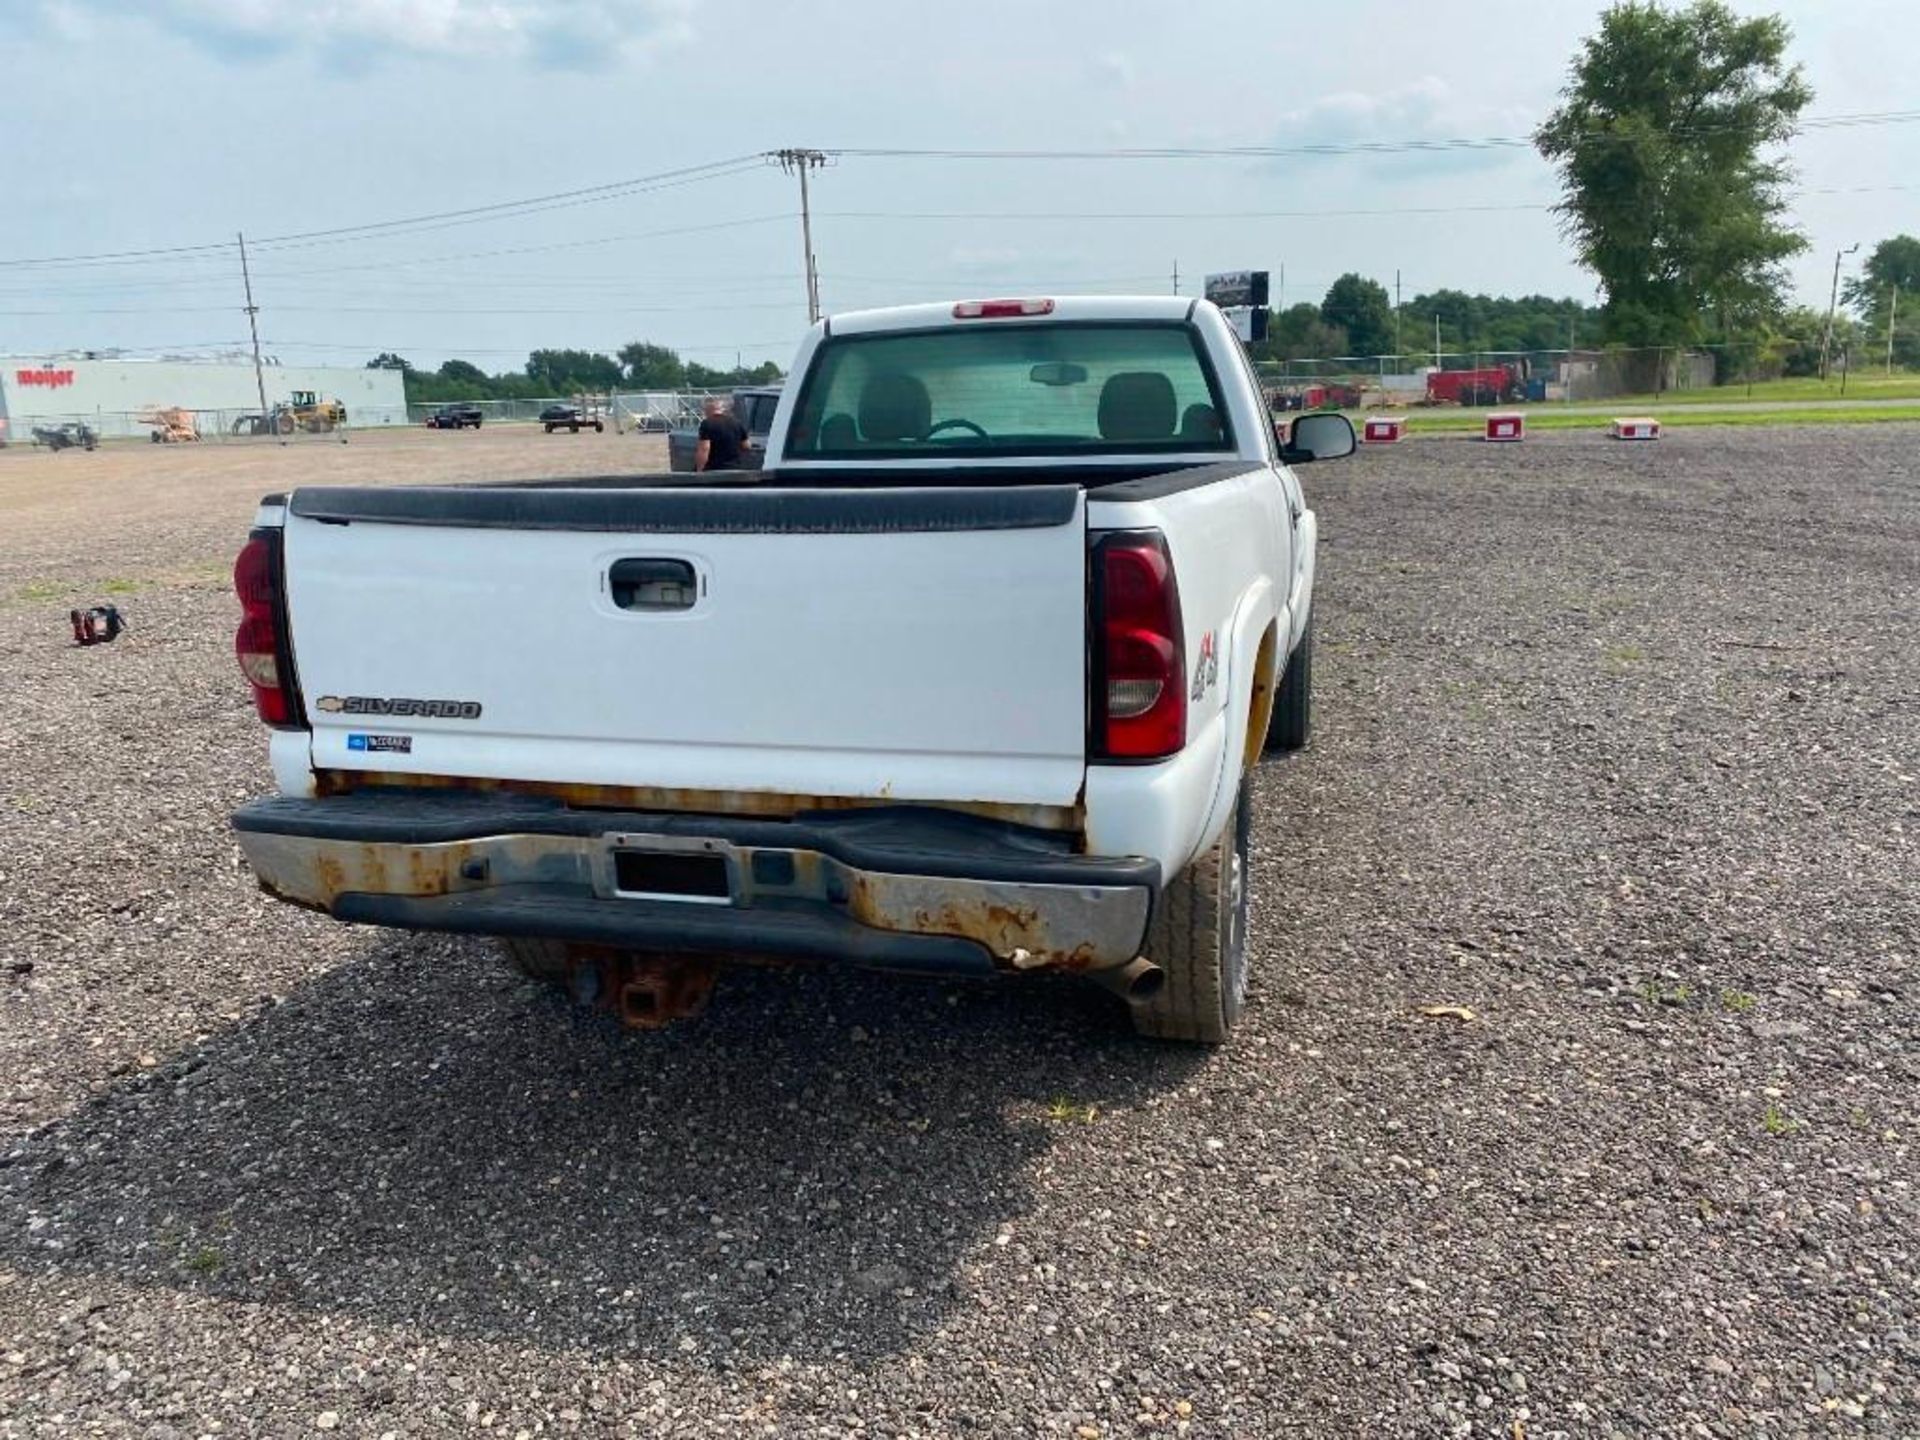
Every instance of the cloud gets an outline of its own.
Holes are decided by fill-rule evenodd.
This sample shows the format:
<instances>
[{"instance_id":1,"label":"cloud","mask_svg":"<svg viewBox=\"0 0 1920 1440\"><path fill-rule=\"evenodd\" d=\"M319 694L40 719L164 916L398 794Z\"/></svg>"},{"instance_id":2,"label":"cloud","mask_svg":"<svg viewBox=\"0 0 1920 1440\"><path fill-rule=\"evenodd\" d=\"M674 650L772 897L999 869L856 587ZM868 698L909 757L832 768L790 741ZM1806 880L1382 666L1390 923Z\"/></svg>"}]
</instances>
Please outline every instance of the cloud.
<instances>
[{"instance_id":1,"label":"cloud","mask_svg":"<svg viewBox=\"0 0 1920 1440\"><path fill-rule=\"evenodd\" d=\"M694 0L307 0L292 5L283 0L28 0L31 16L51 35L97 32L123 20L140 20L233 63L308 54L333 68L359 71L397 57L456 60L525 61L546 69L600 69L689 38Z\"/></svg>"},{"instance_id":2,"label":"cloud","mask_svg":"<svg viewBox=\"0 0 1920 1440\"><path fill-rule=\"evenodd\" d=\"M1407 85L1382 92L1343 91L1319 97L1281 116L1273 144L1286 147L1475 138L1494 136L1525 137L1539 118L1514 106L1493 106L1462 97L1443 79L1427 75ZM1497 168L1531 152L1518 146L1391 152L1364 156L1365 165L1376 172L1403 175L1450 173ZM1292 169L1324 157L1288 155L1280 162Z\"/></svg>"}]
</instances>

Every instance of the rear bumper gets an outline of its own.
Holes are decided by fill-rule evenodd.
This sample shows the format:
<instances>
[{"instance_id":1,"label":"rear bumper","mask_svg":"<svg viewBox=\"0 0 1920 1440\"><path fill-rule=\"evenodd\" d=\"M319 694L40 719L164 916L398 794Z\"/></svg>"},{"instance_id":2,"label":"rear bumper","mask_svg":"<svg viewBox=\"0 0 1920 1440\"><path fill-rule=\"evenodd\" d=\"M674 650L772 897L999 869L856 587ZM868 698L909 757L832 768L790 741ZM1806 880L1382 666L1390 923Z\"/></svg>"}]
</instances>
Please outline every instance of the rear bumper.
<instances>
[{"instance_id":1,"label":"rear bumper","mask_svg":"<svg viewBox=\"0 0 1920 1440\"><path fill-rule=\"evenodd\" d=\"M239 841L264 889L346 921L416 929L532 937L656 952L817 959L935 973L1038 969L1093 971L1124 965L1138 955L1161 881L1157 862L1074 855L1058 835L964 815L908 806L825 812L784 820L579 810L551 800L502 794L381 788L325 799L274 798L246 805L232 817ZM641 889L656 874L676 886L695 874L701 894L669 894Z\"/></svg>"}]
</instances>

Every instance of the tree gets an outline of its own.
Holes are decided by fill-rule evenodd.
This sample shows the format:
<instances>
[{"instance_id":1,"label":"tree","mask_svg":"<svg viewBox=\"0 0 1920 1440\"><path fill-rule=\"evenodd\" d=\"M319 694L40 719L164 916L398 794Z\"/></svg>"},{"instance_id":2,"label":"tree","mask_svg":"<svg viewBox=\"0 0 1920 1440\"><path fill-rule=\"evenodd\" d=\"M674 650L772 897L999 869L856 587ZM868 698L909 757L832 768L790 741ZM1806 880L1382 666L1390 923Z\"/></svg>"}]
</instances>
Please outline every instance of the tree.
<instances>
[{"instance_id":1,"label":"tree","mask_svg":"<svg viewBox=\"0 0 1920 1440\"><path fill-rule=\"evenodd\" d=\"M461 359L449 359L440 366L437 373L440 379L456 383L475 385L485 387L488 383L488 376L477 366Z\"/></svg>"},{"instance_id":2,"label":"tree","mask_svg":"<svg viewBox=\"0 0 1920 1440\"><path fill-rule=\"evenodd\" d=\"M383 352L367 363L365 368L395 370L404 374L411 373L413 368L405 359L391 352Z\"/></svg>"},{"instance_id":3,"label":"tree","mask_svg":"<svg viewBox=\"0 0 1920 1440\"><path fill-rule=\"evenodd\" d=\"M1337 279L1327 293L1320 308L1320 319L1325 325L1344 331L1353 355L1370 356L1389 353L1393 347L1394 333L1393 314L1388 292L1378 283L1351 271Z\"/></svg>"},{"instance_id":4,"label":"tree","mask_svg":"<svg viewBox=\"0 0 1920 1440\"><path fill-rule=\"evenodd\" d=\"M526 377L547 387L549 393L563 393L576 390L611 390L621 382L621 366L612 358L598 353L569 349L542 349L531 352L525 368Z\"/></svg>"},{"instance_id":5,"label":"tree","mask_svg":"<svg viewBox=\"0 0 1920 1440\"><path fill-rule=\"evenodd\" d=\"M1680 10L1653 1L1627 0L1608 9L1574 61L1561 104L1534 135L1536 147L1560 169L1564 195L1557 211L1582 260L1602 282L1607 338L1632 345L1689 343L1716 327L1723 335L1750 329L1778 310L1785 286L1782 262L1807 244L1785 221L1788 166L1761 153L1793 135L1796 118L1813 97L1798 68L1784 62L1791 31L1777 15L1742 19L1719 0L1699 0Z\"/></svg>"},{"instance_id":6,"label":"tree","mask_svg":"<svg viewBox=\"0 0 1920 1440\"><path fill-rule=\"evenodd\" d=\"M623 370L626 383L638 389L675 389L687 384L687 368L676 353L667 347L635 340L624 346L616 353Z\"/></svg>"},{"instance_id":7,"label":"tree","mask_svg":"<svg viewBox=\"0 0 1920 1440\"><path fill-rule=\"evenodd\" d=\"M1322 321L1319 307L1304 302L1270 314L1267 339L1254 348L1258 358L1277 360L1323 359L1350 353L1348 338L1344 330L1328 326Z\"/></svg>"},{"instance_id":8,"label":"tree","mask_svg":"<svg viewBox=\"0 0 1920 1440\"><path fill-rule=\"evenodd\" d=\"M1876 244L1858 276L1845 280L1842 291L1846 303L1861 320L1864 331L1861 344L1884 358L1890 316L1894 322L1893 359L1902 366L1920 364L1920 238L1902 234Z\"/></svg>"}]
</instances>

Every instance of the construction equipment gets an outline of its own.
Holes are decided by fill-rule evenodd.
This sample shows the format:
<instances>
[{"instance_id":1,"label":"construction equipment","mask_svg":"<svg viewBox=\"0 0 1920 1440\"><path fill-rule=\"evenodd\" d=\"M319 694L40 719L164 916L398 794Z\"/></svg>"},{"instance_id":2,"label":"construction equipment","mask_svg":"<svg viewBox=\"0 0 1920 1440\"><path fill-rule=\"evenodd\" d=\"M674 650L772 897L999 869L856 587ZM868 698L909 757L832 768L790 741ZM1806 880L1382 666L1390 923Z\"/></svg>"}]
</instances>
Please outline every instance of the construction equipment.
<instances>
[{"instance_id":1,"label":"construction equipment","mask_svg":"<svg viewBox=\"0 0 1920 1440\"><path fill-rule=\"evenodd\" d=\"M179 443L196 441L200 438L194 413L180 407L151 407L139 415L139 422L149 427L150 440L154 443Z\"/></svg>"},{"instance_id":2,"label":"construction equipment","mask_svg":"<svg viewBox=\"0 0 1920 1440\"><path fill-rule=\"evenodd\" d=\"M1277 411L1302 411L1356 409L1361 406L1363 397L1360 386L1341 382L1314 382L1289 386L1268 393L1270 407Z\"/></svg>"},{"instance_id":3,"label":"construction equipment","mask_svg":"<svg viewBox=\"0 0 1920 1440\"><path fill-rule=\"evenodd\" d=\"M75 421L32 427L31 436L35 445L44 445L55 451L67 448L81 448L90 452L96 448L98 435L87 423Z\"/></svg>"},{"instance_id":4,"label":"construction equipment","mask_svg":"<svg viewBox=\"0 0 1920 1440\"><path fill-rule=\"evenodd\" d=\"M1512 403L1526 399L1529 367L1524 359L1496 365L1466 370L1432 370L1426 376L1426 404L1455 404L1470 406Z\"/></svg>"},{"instance_id":5,"label":"construction equipment","mask_svg":"<svg viewBox=\"0 0 1920 1440\"><path fill-rule=\"evenodd\" d=\"M237 435L276 434L285 437L300 431L310 433L328 433L347 424L346 406L336 399L320 400L313 390L294 390L288 402L273 405L266 415L248 414L239 416L232 424L232 432Z\"/></svg>"},{"instance_id":6,"label":"construction equipment","mask_svg":"<svg viewBox=\"0 0 1920 1440\"><path fill-rule=\"evenodd\" d=\"M290 403L284 406L276 406L272 413L275 431L283 435L292 434L296 429L312 433L325 433L345 424L347 417L345 405L335 399L320 400L314 391L296 390L291 392Z\"/></svg>"}]
</instances>

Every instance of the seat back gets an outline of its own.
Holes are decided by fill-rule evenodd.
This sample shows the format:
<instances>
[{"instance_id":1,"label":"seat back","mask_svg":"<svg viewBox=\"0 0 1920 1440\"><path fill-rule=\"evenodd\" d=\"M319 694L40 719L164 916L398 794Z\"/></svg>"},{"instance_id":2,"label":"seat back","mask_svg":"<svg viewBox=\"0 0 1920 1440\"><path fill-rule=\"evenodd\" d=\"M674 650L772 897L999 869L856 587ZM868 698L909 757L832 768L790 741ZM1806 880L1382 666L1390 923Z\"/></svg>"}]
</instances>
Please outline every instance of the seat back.
<instances>
[{"instance_id":1,"label":"seat back","mask_svg":"<svg viewBox=\"0 0 1920 1440\"><path fill-rule=\"evenodd\" d=\"M1160 372L1120 372L1108 379L1103 386L1098 407L1098 426L1102 438L1111 441L1163 440L1173 438L1176 414L1176 399L1172 382Z\"/></svg>"}]
</instances>

